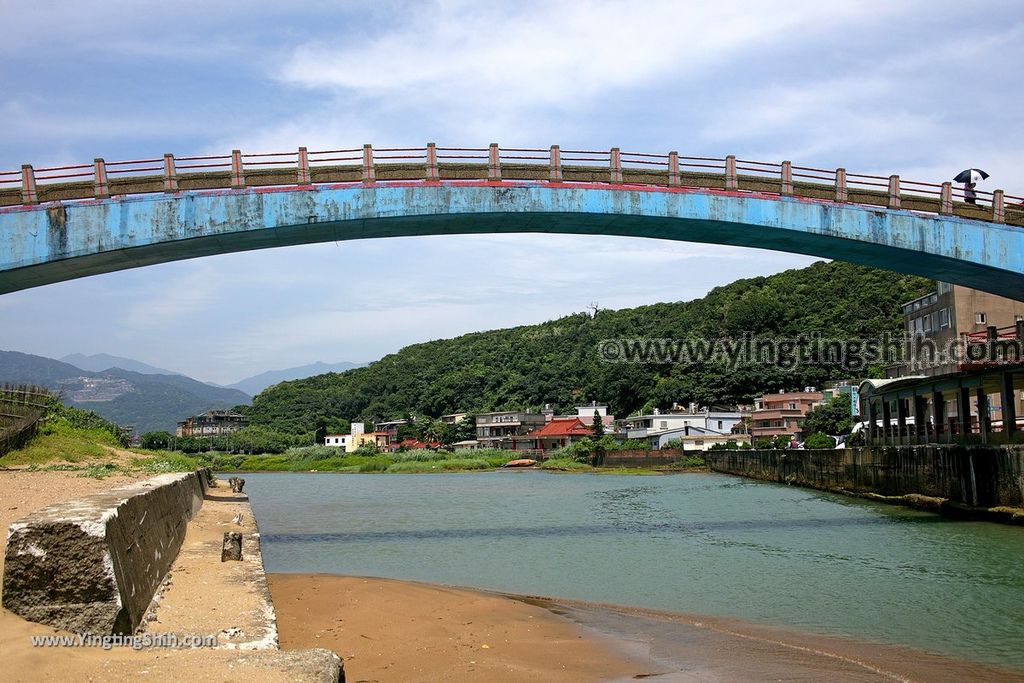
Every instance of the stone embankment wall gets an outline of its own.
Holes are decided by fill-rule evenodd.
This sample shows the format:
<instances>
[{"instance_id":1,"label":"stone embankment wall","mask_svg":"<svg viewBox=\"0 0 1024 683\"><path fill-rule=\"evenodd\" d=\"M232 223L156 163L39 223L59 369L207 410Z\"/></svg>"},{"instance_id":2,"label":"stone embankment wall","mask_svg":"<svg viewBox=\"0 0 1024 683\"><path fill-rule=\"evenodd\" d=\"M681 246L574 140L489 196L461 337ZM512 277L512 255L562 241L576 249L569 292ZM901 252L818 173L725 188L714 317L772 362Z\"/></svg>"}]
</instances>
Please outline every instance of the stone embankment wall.
<instances>
[{"instance_id":1,"label":"stone embankment wall","mask_svg":"<svg viewBox=\"0 0 1024 683\"><path fill-rule=\"evenodd\" d=\"M147 480L43 508L12 524L8 533L3 580L3 607L26 619L75 632L99 635L134 632L182 545L189 520L200 510L209 481L207 471L161 475Z\"/></svg>"},{"instance_id":2,"label":"stone embankment wall","mask_svg":"<svg viewBox=\"0 0 1024 683\"><path fill-rule=\"evenodd\" d=\"M1024 449L974 446L919 446L915 447L871 447L829 450L777 450L709 451L705 456L711 470L764 480L788 483L828 490L896 496L917 495L938 498L969 506L987 508L1000 506L1021 507L1024 503Z\"/></svg>"}]
</instances>

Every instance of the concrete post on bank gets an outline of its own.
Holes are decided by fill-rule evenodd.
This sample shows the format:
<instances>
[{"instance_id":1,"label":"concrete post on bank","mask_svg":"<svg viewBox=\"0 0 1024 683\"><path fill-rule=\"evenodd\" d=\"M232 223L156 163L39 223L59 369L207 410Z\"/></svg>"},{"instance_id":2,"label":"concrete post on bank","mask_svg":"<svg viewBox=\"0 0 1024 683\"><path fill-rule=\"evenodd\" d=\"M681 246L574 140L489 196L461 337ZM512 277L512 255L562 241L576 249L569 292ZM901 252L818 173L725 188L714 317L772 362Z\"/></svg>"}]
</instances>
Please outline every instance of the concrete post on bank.
<instances>
[{"instance_id":1,"label":"concrete post on bank","mask_svg":"<svg viewBox=\"0 0 1024 683\"><path fill-rule=\"evenodd\" d=\"M925 419L926 410L924 397L920 396L915 393L911 399L911 406L914 423L912 433L912 443L920 443L921 439L927 435L927 425Z\"/></svg>"},{"instance_id":2,"label":"concrete post on bank","mask_svg":"<svg viewBox=\"0 0 1024 683\"><path fill-rule=\"evenodd\" d=\"M552 145L550 148L549 167L549 182L558 183L562 182L563 178L562 171L562 166L560 156L560 147L557 145Z\"/></svg>"},{"instance_id":3,"label":"concrete post on bank","mask_svg":"<svg viewBox=\"0 0 1024 683\"><path fill-rule=\"evenodd\" d=\"M907 430L907 413L905 400L898 397L896 398L897 418L897 426L898 432L896 445L903 445L903 440Z\"/></svg>"},{"instance_id":4,"label":"concrete post on bank","mask_svg":"<svg viewBox=\"0 0 1024 683\"><path fill-rule=\"evenodd\" d=\"M21 203L27 205L38 204L38 195L35 174L32 165L26 164L22 166Z\"/></svg>"},{"instance_id":5,"label":"concrete post on bank","mask_svg":"<svg viewBox=\"0 0 1024 683\"><path fill-rule=\"evenodd\" d=\"M989 412L989 404L988 397L983 387L979 386L975 392L975 398L977 402L977 406L979 421L979 427L982 439L982 443L988 443L988 436L991 431L991 418Z\"/></svg>"},{"instance_id":6,"label":"concrete post on bank","mask_svg":"<svg viewBox=\"0 0 1024 683\"><path fill-rule=\"evenodd\" d=\"M1000 396L1002 411L1003 432L1006 438L1007 443L1013 443L1013 434L1017 431L1016 418L1017 420L1014 387L1014 374L1011 372L1003 372L1000 378Z\"/></svg>"},{"instance_id":7,"label":"concrete post on bank","mask_svg":"<svg viewBox=\"0 0 1024 683\"><path fill-rule=\"evenodd\" d=\"M679 156L677 151L670 151L668 157L668 183L669 187L676 187L680 186L681 182L679 170Z\"/></svg>"},{"instance_id":8,"label":"concrete post on bank","mask_svg":"<svg viewBox=\"0 0 1024 683\"><path fill-rule=\"evenodd\" d=\"M104 159L100 158L94 158L94 172L93 187L94 197L104 199L109 198L110 195L109 190L108 177Z\"/></svg>"},{"instance_id":9,"label":"concrete post on bank","mask_svg":"<svg viewBox=\"0 0 1024 683\"><path fill-rule=\"evenodd\" d=\"M436 182L440 181L437 157L436 144L432 142L426 144L426 176L425 178L427 182Z\"/></svg>"},{"instance_id":10,"label":"concrete post on bank","mask_svg":"<svg viewBox=\"0 0 1024 683\"><path fill-rule=\"evenodd\" d=\"M373 150L371 144L364 144L363 149L363 153L361 179L364 184L370 184L375 183L375 173L373 157Z\"/></svg>"},{"instance_id":11,"label":"concrete post on bank","mask_svg":"<svg viewBox=\"0 0 1024 683\"><path fill-rule=\"evenodd\" d=\"M845 168L837 168L835 174L835 201L839 203L846 203L848 199L847 174Z\"/></svg>"},{"instance_id":12,"label":"concrete post on bank","mask_svg":"<svg viewBox=\"0 0 1024 683\"><path fill-rule=\"evenodd\" d=\"M957 398L958 416L959 428L962 436L970 435L972 431L972 425L970 405L970 389L961 386L958 391Z\"/></svg>"},{"instance_id":13,"label":"concrete post on bank","mask_svg":"<svg viewBox=\"0 0 1024 683\"><path fill-rule=\"evenodd\" d=\"M488 151L488 180L492 182L499 182L502 180L499 145L496 143L490 143Z\"/></svg>"},{"instance_id":14,"label":"concrete post on bank","mask_svg":"<svg viewBox=\"0 0 1024 683\"><path fill-rule=\"evenodd\" d=\"M783 161L781 165L781 170L780 174L781 178L781 188L780 193L784 196L791 196L793 193L793 188L792 165L790 161Z\"/></svg>"},{"instance_id":15,"label":"concrete post on bank","mask_svg":"<svg viewBox=\"0 0 1024 683\"><path fill-rule=\"evenodd\" d=\"M940 436L946 433L945 424L946 420L945 401L944 395L938 391L934 391L931 398L932 404L932 421L934 433L936 436L936 440L941 442Z\"/></svg>"},{"instance_id":16,"label":"concrete post on bank","mask_svg":"<svg viewBox=\"0 0 1024 683\"><path fill-rule=\"evenodd\" d=\"M622 171L620 149L616 147L610 148L609 157L610 172L609 179L610 183L615 184L621 184L623 181L623 175Z\"/></svg>"},{"instance_id":17,"label":"concrete post on bank","mask_svg":"<svg viewBox=\"0 0 1024 683\"><path fill-rule=\"evenodd\" d=\"M891 423L892 421L890 402L883 397L882 404L882 430L883 439L886 445L891 445L890 440L893 431Z\"/></svg>"},{"instance_id":18,"label":"concrete post on bank","mask_svg":"<svg viewBox=\"0 0 1024 683\"><path fill-rule=\"evenodd\" d=\"M178 181L174 156L170 153L165 153L163 163L163 189L165 193L174 193L178 191Z\"/></svg>"},{"instance_id":19,"label":"concrete post on bank","mask_svg":"<svg viewBox=\"0 0 1024 683\"><path fill-rule=\"evenodd\" d=\"M298 148L297 161L297 184L303 186L311 184L311 174L307 147L302 146Z\"/></svg>"},{"instance_id":20,"label":"concrete post on bank","mask_svg":"<svg viewBox=\"0 0 1024 683\"><path fill-rule=\"evenodd\" d=\"M900 209L900 180L898 175L893 175L889 177L888 192L888 208L893 209Z\"/></svg>"},{"instance_id":21,"label":"concrete post on bank","mask_svg":"<svg viewBox=\"0 0 1024 683\"><path fill-rule=\"evenodd\" d=\"M235 189L245 188L245 182L244 169L241 152L237 149L232 151L231 156L231 187Z\"/></svg>"},{"instance_id":22,"label":"concrete post on bank","mask_svg":"<svg viewBox=\"0 0 1024 683\"><path fill-rule=\"evenodd\" d=\"M725 177L725 190L730 191L734 191L738 190L738 180L736 168L736 159L734 155L728 155L725 159L725 169L724 173Z\"/></svg>"}]
</instances>

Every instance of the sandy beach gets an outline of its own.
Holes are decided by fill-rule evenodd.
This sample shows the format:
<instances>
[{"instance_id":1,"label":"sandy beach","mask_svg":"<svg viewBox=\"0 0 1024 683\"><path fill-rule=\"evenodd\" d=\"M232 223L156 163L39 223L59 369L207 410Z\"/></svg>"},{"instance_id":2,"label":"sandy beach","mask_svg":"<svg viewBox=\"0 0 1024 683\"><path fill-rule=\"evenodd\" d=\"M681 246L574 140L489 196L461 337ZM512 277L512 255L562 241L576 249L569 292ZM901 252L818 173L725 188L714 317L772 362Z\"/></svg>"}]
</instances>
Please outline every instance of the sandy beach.
<instances>
[{"instance_id":1,"label":"sandy beach","mask_svg":"<svg viewBox=\"0 0 1024 683\"><path fill-rule=\"evenodd\" d=\"M888 681L987 682L1024 681L1024 673L962 661L900 647L811 634L736 620L493 593L389 579L311 574L278 574L269 576L282 648L328 647L343 657L349 681L479 681L483 682L546 681L558 682L655 680L664 682L753 681L837 681L861 683Z\"/></svg>"}]
</instances>

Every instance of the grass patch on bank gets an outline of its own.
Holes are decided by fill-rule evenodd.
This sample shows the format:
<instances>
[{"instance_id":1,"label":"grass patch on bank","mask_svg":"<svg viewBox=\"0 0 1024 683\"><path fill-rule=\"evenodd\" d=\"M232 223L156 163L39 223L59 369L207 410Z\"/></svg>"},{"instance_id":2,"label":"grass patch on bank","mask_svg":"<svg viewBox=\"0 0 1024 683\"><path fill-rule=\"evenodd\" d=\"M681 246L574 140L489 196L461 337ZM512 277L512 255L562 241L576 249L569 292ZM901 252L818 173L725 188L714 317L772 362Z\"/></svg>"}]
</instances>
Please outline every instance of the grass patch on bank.
<instances>
[{"instance_id":1,"label":"grass patch on bank","mask_svg":"<svg viewBox=\"0 0 1024 683\"><path fill-rule=\"evenodd\" d=\"M0 464L7 466L18 465L43 464L49 462L59 461L74 463L110 457L110 451L103 446L118 447L118 443L110 433L104 430L75 427L64 421L45 422L41 425L39 434L24 448L12 451L0 458Z\"/></svg>"},{"instance_id":2,"label":"grass patch on bank","mask_svg":"<svg viewBox=\"0 0 1024 683\"><path fill-rule=\"evenodd\" d=\"M554 458L544 461L538 465L539 469L557 471L571 471L575 472L586 471L593 471L594 469L591 465L568 458Z\"/></svg>"},{"instance_id":3,"label":"grass patch on bank","mask_svg":"<svg viewBox=\"0 0 1024 683\"><path fill-rule=\"evenodd\" d=\"M336 448L317 446L290 449L281 455L230 456L222 454L202 454L199 459L215 470L238 472L306 472L421 473L463 471L475 471L498 468L514 458L515 453L495 449L455 452L420 450L366 456L343 452Z\"/></svg>"}]
</instances>

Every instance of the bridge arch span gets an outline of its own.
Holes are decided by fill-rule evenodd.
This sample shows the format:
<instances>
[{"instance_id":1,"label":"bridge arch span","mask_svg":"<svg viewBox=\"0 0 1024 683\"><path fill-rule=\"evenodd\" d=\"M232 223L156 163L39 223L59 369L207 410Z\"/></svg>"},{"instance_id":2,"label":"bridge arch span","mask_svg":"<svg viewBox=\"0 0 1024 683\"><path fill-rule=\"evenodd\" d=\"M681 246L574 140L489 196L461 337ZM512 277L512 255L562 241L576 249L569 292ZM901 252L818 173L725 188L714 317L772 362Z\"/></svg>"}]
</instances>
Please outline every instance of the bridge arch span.
<instances>
[{"instance_id":1,"label":"bridge arch span","mask_svg":"<svg viewBox=\"0 0 1024 683\"><path fill-rule=\"evenodd\" d=\"M506 180L502 181L409 181L191 191L0 208L0 231L7 246L0 263L0 292L10 292L99 273L230 252L329 241L423 235L501 233L558 233L629 236L761 248L835 259L954 282L1017 299L1024 299L1024 228L948 215L932 215L913 211L770 194L692 188Z\"/></svg>"}]
</instances>

